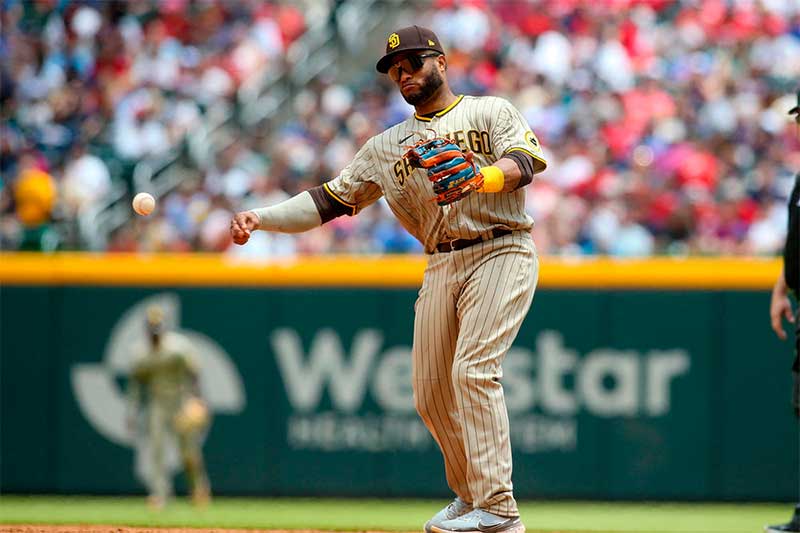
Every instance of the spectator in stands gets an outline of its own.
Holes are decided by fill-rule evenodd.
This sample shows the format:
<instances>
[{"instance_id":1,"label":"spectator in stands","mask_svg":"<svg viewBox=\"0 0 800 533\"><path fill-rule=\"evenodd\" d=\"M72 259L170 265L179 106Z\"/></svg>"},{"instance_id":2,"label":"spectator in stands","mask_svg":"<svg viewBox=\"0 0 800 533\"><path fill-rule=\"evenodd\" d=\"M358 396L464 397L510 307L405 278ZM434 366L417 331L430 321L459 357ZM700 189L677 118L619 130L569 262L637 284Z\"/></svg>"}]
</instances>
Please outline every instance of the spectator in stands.
<instances>
[{"instance_id":1,"label":"spectator in stands","mask_svg":"<svg viewBox=\"0 0 800 533\"><path fill-rule=\"evenodd\" d=\"M738 3L641 0L589 4L575 0L537 3L536 9L512 0L432 0L421 14L446 42L451 85L463 92L500 94L512 100L541 138L551 166L531 187L527 199L540 251L546 254L778 254L785 234L785 204L800 155L800 143L783 118L788 89L800 76L800 7L794 2ZM114 167L108 158L133 161L181 146L186 133L201 130L205 113L235 102L238 87L294 60L286 51L305 31L317 0L305 0L305 11L284 2L154 0L138 2L32 1L11 0L3 3L0 67L12 77L1 85L3 127L12 140L0 142L0 168L15 168L15 153L33 148L45 155L58 188L63 187L76 141L104 150L107 166ZM221 194L237 201L262 194L262 177L289 196L330 178L368 137L405 118L412 109L367 68L351 79L335 78L330 70L291 94L292 120L270 131L231 128L229 139L216 145L220 153L194 164L203 177L197 194L211 199ZM281 253L367 252L411 251L389 217L376 206L375 216L320 229L278 246ZM180 249L201 250L218 245L197 235L209 213L195 207L196 229L174 231L157 216L151 223L168 233L159 242L181 242ZM123 230L119 247L127 249L136 242ZM19 223L7 208L1 228ZM461 38L466 27L471 39Z\"/></svg>"}]
</instances>

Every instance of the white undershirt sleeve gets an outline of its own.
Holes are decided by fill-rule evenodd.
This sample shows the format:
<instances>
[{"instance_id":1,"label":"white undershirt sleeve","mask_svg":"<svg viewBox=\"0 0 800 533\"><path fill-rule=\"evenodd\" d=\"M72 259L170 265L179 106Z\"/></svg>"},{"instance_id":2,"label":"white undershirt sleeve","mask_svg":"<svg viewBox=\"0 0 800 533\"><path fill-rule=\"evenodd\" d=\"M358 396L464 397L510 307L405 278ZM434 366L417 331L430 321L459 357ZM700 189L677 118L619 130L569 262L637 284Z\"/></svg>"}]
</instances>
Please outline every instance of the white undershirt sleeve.
<instances>
[{"instance_id":1,"label":"white undershirt sleeve","mask_svg":"<svg viewBox=\"0 0 800 533\"><path fill-rule=\"evenodd\" d=\"M255 209L251 210L259 219L259 230L287 233L300 233L322 225L322 221L319 212L313 199L307 190L297 195L273 206Z\"/></svg>"}]
</instances>

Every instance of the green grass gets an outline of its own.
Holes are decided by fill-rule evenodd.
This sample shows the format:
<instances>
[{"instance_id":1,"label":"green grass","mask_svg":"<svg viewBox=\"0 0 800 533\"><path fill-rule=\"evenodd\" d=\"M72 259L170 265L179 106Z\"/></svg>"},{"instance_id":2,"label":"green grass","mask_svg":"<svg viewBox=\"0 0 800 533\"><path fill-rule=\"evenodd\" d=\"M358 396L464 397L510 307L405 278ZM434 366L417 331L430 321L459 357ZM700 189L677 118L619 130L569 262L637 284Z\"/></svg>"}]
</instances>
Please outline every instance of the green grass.
<instances>
[{"instance_id":1,"label":"green grass","mask_svg":"<svg viewBox=\"0 0 800 533\"><path fill-rule=\"evenodd\" d=\"M101 524L140 526L175 526L227 528L281 528L292 529L420 531L423 523L446 502L411 500L262 499L240 498L217 498L209 508L198 510L181 500L172 503L164 511L157 513L147 510L144 498L66 497L37 497L1 496L0 501L0 523ZM788 520L792 507L788 504L662 504L555 502L521 502L521 513L529 533L757 533L768 523L780 523Z\"/></svg>"}]
</instances>

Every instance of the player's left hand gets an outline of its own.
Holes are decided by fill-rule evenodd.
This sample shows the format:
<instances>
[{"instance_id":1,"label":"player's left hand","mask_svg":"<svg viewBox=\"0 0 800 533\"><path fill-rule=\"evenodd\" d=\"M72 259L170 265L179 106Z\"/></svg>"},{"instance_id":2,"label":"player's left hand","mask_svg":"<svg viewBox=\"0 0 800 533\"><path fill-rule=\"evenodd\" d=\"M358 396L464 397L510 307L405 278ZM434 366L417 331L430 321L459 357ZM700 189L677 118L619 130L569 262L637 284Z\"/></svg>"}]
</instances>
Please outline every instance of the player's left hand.
<instances>
[{"instance_id":1,"label":"player's left hand","mask_svg":"<svg viewBox=\"0 0 800 533\"><path fill-rule=\"evenodd\" d=\"M787 336L783 328L782 318L793 324L795 320L791 303L784 285L778 282L772 292L770 307L770 316L772 329L781 340L786 340Z\"/></svg>"},{"instance_id":2,"label":"player's left hand","mask_svg":"<svg viewBox=\"0 0 800 533\"><path fill-rule=\"evenodd\" d=\"M428 177L433 185L433 189L438 205L443 206L460 200L477 190L483 185L483 178L473 161L473 154L469 151L463 151L452 141L442 138L436 138L428 140L421 141L415 145L406 153L406 157L412 166L426 169Z\"/></svg>"},{"instance_id":3,"label":"player's left hand","mask_svg":"<svg viewBox=\"0 0 800 533\"><path fill-rule=\"evenodd\" d=\"M193 396L185 400L179 411L175 416L174 423L176 431L181 434L187 434L198 431L206 426L209 421L209 413L208 408L204 401L197 397Z\"/></svg>"}]
</instances>

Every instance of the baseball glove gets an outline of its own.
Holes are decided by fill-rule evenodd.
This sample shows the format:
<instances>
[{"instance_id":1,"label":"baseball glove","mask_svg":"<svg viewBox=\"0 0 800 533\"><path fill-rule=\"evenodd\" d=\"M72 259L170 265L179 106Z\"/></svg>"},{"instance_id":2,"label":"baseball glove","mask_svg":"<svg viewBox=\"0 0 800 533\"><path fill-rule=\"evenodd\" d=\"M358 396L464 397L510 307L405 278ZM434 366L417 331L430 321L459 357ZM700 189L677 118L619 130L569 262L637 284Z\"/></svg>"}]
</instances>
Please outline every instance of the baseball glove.
<instances>
[{"instance_id":1,"label":"baseball glove","mask_svg":"<svg viewBox=\"0 0 800 533\"><path fill-rule=\"evenodd\" d=\"M178 433L187 434L196 432L206 427L209 421L209 412L205 403L199 397L193 396L186 399L177 413L174 418L175 429Z\"/></svg>"},{"instance_id":2,"label":"baseball glove","mask_svg":"<svg viewBox=\"0 0 800 533\"><path fill-rule=\"evenodd\" d=\"M444 138L439 137L420 141L409 149L405 156L413 167L426 169L429 180L432 182L436 201L438 205L443 206L459 201L483 186L483 178L473 161L473 153L469 151L463 151L453 142Z\"/></svg>"}]
</instances>

